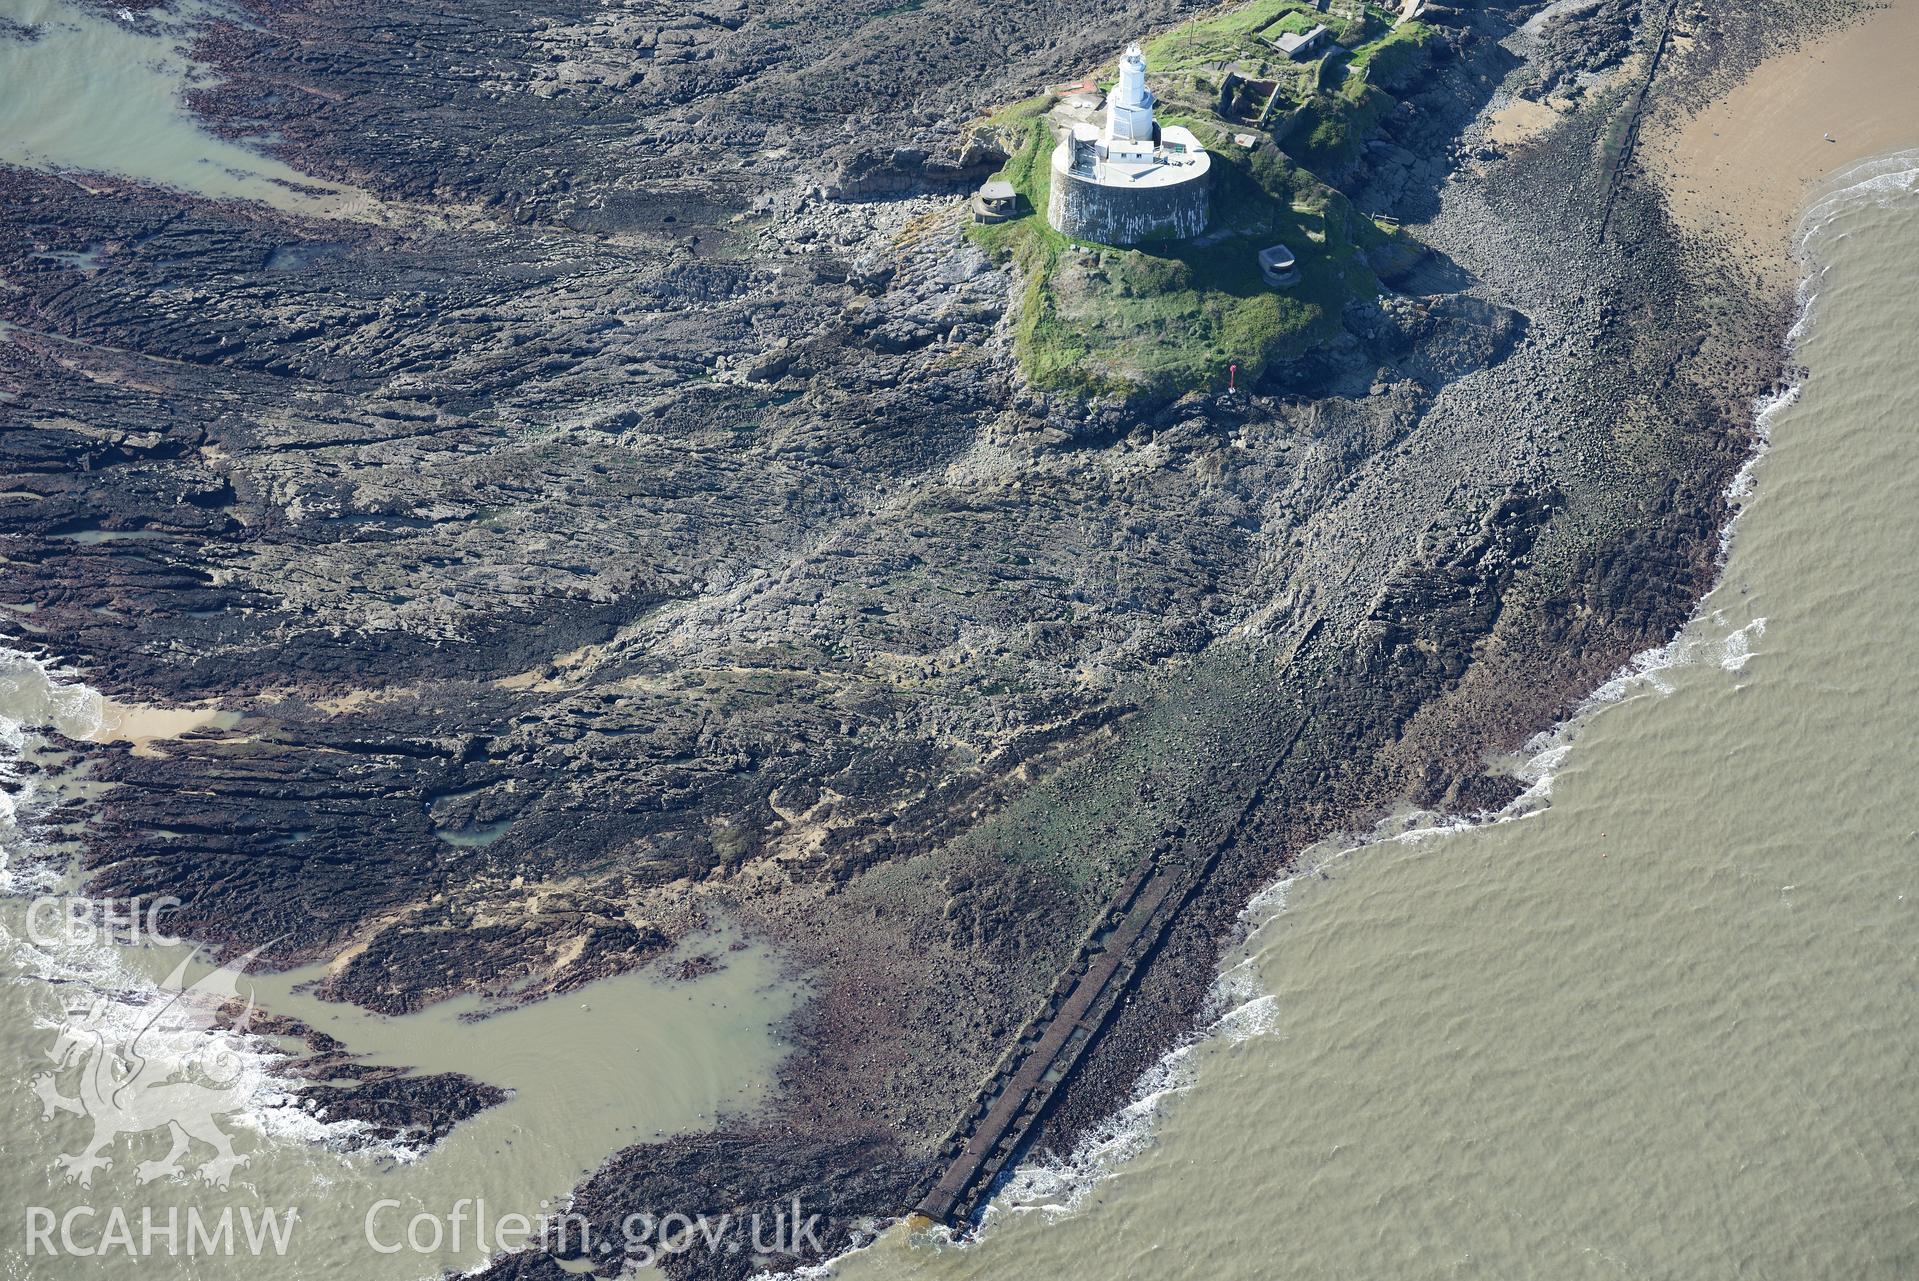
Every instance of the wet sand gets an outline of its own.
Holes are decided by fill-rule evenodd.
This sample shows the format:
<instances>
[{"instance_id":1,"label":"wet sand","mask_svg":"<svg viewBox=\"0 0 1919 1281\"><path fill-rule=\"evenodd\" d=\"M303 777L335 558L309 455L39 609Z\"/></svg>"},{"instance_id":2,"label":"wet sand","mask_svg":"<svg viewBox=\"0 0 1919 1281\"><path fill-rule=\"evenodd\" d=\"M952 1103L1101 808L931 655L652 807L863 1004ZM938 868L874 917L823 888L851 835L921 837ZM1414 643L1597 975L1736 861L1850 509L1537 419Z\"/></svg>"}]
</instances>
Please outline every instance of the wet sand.
<instances>
[{"instance_id":1,"label":"wet sand","mask_svg":"<svg viewBox=\"0 0 1919 1281\"><path fill-rule=\"evenodd\" d=\"M133 744L136 752L159 754L156 744L200 730L230 728L240 717L207 701L178 707L111 699L76 681L52 679L44 668L10 651L0 661L0 697L11 714L19 714L29 725L54 727L61 735L77 742L101 743L122 742Z\"/></svg>"},{"instance_id":2,"label":"wet sand","mask_svg":"<svg viewBox=\"0 0 1919 1281\"><path fill-rule=\"evenodd\" d=\"M296 1017L368 1065L410 1065L422 1073L462 1071L513 1093L422 1153L415 1144L364 1146L353 1119L306 1111L273 1056L207 1043L159 1023L141 1053L174 1066L173 1078L243 1082L244 1096L213 1118L246 1160L226 1192L196 1180L212 1150L204 1144L187 1152L182 1175L141 1180L139 1161L161 1157L170 1144L166 1125L117 1139L113 1161L86 1187L70 1181L58 1157L82 1150L94 1122L83 1116L47 1115L30 1082L53 1067L48 1049L77 1010L100 998L137 1012L190 951L190 945L120 946L105 929L49 942L28 895L66 883L39 876L39 859L61 851L36 844L15 822L15 813L42 814L64 801L96 799L105 787L72 768L64 741L128 741L164 749L171 735L228 724L234 714L203 707L168 708L115 701L23 654L0 647L0 803L0 945L0 1055L14 1066L0 1095L0 1131L16 1141L0 1189L16 1227L0 1233L0 1277L87 1275L192 1278L347 1275L363 1281L406 1281L479 1266L489 1254L470 1232L390 1254L369 1245L368 1217L384 1204L399 1232L415 1213L446 1214L479 1198L500 1214L540 1214L614 1151L668 1134L703 1132L764 1102L789 1045L781 1032L804 995L768 949L717 931L699 936L663 963L522 1006L468 996L397 1018L319 999L310 989L325 967L242 976L237 990L267 1013ZM264 1262L243 1249L228 1253L110 1250L83 1263L23 1255L22 1207L115 1207L128 1216L219 1212L228 1203L299 1209L300 1227L284 1257ZM704 956L720 965L682 978L676 963ZM7 749L36 768L9 775ZM198 958L183 977L190 984L209 968ZM62 1068L67 1091L77 1088L80 1073ZM268 1036L264 1041L299 1054L303 1047Z\"/></svg>"},{"instance_id":3,"label":"wet sand","mask_svg":"<svg viewBox=\"0 0 1919 1281\"><path fill-rule=\"evenodd\" d=\"M1648 126L1639 153L1642 163L1666 183L1675 216L1691 230L1725 237L1752 255L1767 282L1789 287L1801 276L1788 251L1811 188L1822 178L1854 162L1919 143L1919 0L1894 0L1890 6L1805 47L1767 60L1741 85L1677 128Z\"/></svg>"},{"instance_id":4,"label":"wet sand","mask_svg":"<svg viewBox=\"0 0 1919 1281\"><path fill-rule=\"evenodd\" d=\"M1551 105L1523 98L1512 98L1503 106L1489 115L1486 122L1485 139L1493 144L1510 146L1547 131L1562 119L1562 112Z\"/></svg>"},{"instance_id":5,"label":"wet sand","mask_svg":"<svg viewBox=\"0 0 1919 1281\"><path fill-rule=\"evenodd\" d=\"M155 752L154 742L172 739L206 728L227 728L238 722L238 715L205 704L185 707L169 707L129 703L111 699L102 699L102 723L98 729L86 736L86 741L102 743L120 741L133 743L136 752Z\"/></svg>"}]
</instances>

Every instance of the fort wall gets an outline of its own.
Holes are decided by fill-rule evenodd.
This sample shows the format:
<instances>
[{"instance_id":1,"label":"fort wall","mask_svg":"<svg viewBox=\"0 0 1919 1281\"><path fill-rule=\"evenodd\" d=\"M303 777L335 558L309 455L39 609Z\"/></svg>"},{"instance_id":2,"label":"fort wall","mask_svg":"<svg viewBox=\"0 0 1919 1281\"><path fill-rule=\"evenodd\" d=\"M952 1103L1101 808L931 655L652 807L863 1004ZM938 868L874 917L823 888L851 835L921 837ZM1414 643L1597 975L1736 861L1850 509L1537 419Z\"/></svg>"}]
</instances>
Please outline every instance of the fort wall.
<instances>
[{"instance_id":1,"label":"fort wall","mask_svg":"<svg viewBox=\"0 0 1919 1281\"><path fill-rule=\"evenodd\" d=\"M1210 174L1202 173L1188 181L1166 185L1131 188L1102 183L1055 164L1047 213L1049 223L1066 236L1105 244L1128 245L1150 240L1191 238L1204 233L1210 214Z\"/></svg>"}]
</instances>

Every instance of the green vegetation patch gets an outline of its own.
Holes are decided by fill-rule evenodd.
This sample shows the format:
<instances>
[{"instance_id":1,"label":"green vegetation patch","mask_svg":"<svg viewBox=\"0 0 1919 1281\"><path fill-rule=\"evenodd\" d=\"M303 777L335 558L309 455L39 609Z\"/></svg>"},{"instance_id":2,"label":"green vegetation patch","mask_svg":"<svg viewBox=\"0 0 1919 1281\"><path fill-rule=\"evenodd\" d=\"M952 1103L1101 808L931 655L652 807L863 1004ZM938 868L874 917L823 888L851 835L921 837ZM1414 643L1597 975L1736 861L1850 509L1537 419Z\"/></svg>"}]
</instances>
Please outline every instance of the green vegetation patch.
<instances>
[{"instance_id":1,"label":"green vegetation patch","mask_svg":"<svg viewBox=\"0 0 1919 1281\"><path fill-rule=\"evenodd\" d=\"M1224 385L1230 365L1249 383L1273 362L1294 358L1337 334L1344 305L1379 289L1361 251L1386 245L1392 237L1314 174L1336 174L1349 165L1396 101L1387 90L1412 82L1429 64L1435 32L1417 21L1394 27L1391 13L1372 4L1323 15L1303 0L1254 0L1195 19L1149 42L1145 49L1163 121L1191 127L1213 155L1213 216L1204 237L1129 247L1074 245L1045 222L1055 138L1045 118L1055 101L1044 95L1002 108L979 125L996 133L1012 158L999 174L1021 194L1023 216L1010 223L972 227L971 237L997 259L1017 263L1023 286L1016 313L1015 348L1027 376L1037 387L1081 393L1170 395ZM1234 133L1256 132L1243 120L1222 120L1221 88L1228 70L1280 85L1270 124L1286 150L1264 135L1250 150L1232 142ZM1303 31L1324 21L1351 53L1295 64L1265 43L1282 31ZM1256 254L1279 242L1298 259L1301 282L1277 291L1262 280Z\"/></svg>"},{"instance_id":2,"label":"green vegetation patch","mask_svg":"<svg viewBox=\"0 0 1919 1281\"><path fill-rule=\"evenodd\" d=\"M1041 387L1087 394L1170 394L1225 385L1229 365L1238 364L1242 380L1252 381L1269 363L1298 356L1337 332L1339 312L1350 298L1375 294L1379 285L1358 250L1384 244L1389 236L1341 197L1295 166L1268 143L1250 154L1201 135L1214 154L1212 227L1204 237L1124 248L1072 243L1045 222L1053 138L1043 121L1034 119L1026 143L999 174L1018 190L1032 213L1012 223L972 227L974 240L999 259L1017 262L1023 284L1015 330L1016 352L1030 381ZM1257 263L1258 251L1275 243L1287 243L1299 259L1302 281L1283 291L1264 284Z\"/></svg>"},{"instance_id":3,"label":"green vegetation patch","mask_svg":"<svg viewBox=\"0 0 1919 1281\"><path fill-rule=\"evenodd\" d=\"M1362 78L1369 84L1388 91L1397 89L1417 78L1430 65L1432 52L1437 44L1437 32L1430 25L1414 20L1389 30L1385 35L1365 43L1354 49L1347 65L1348 78Z\"/></svg>"},{"instance_id":4,"label":"green vegetation patch","mask_svg":"<svg viewBox=\"0 0 1919 1281\"><path fill-rule=\"evenodd\" d=\"M1414 21L1396 27L1397 13L1375 4L1345 5L1335 11L1321 12L1305 0L1252 0L1190 21L1146 43L1144 51L1154 75L1213 74L1235 64L1248 73L1264 75L1309 69L1314 59L1298 63L1277 52L1269 43L1283 33L1303 34L1322 24L1328 28L1335 43L1350 52L1351 67L1361 70L1384 49L1417 50L1435 34L1429 25Z\"/></svg>"},{"instance_id":5,"label":"green vegetation patch","mask_svg":"<svg viewBox=\"0 0 1919 1281\"><path fill-rule=\"evenodd\" d=\"M1245 59L1267 57L1284 62L1276 53L1260 44L1259 37L1271 27L1274 35L1283 30L1305 31L1319 19L1312 7L1301 0L1255 0L1248 4L1197 18L1146 43L1143 49L1150 70L1155 76L1204 71Z\"/></svg>"},{"instance_id":6,"label":"green vegetation patch","mask_svg":"<svg viewBox=\"0 0 1919 1281\"><path fill-rule=\"evenodd\" d=\"M1338 89L1312 97L1291 120L1284 139L1299 161L1317 172L1338 173L1351 164L1382 117L1396 105L1389 95L1359 80L1350 80Z\"/></svg>"}]
</instances>

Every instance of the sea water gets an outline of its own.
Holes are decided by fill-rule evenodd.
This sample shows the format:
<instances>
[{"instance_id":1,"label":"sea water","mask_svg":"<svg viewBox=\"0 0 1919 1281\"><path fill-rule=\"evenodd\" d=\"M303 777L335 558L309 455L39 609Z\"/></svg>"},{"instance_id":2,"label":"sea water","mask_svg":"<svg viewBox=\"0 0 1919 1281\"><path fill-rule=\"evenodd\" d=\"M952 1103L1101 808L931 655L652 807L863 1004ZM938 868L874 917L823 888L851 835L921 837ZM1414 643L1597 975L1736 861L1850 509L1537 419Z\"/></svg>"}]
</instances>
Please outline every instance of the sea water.
<instances>
[{"instance_id":1,"label":"sea water","mask_svg":"<svg viewBox=\"0 0 1919 1281\"><path fill-rule=\"evenodd\" d=\"M605 1158L626 1146L715 1127L763 1102L784 1049L780 1031L804 994L768 951L720 933L691 941L683 951L719 959L722 969L688 981L666 977L663 964L525 1007L503 1008L465 997L404 1017L383 1017L311 996L316 970L239 975L235 994L264 1013L292 1015L334 1038L366 1063L466 1073L512 1094L425 1151L417 1142L370 1142L360 1124L317 1116L297 1105L286 1052L300 1048L277 1038L174 1028L165 1015L167 997L212 968L166 938L164 913L71 926L62 899L73 887L58 832L33 821L59 801L99 794L83 770L62 769L74 745L143 733L218 732L226 721L201 709L167 714L105 700L74 677L14 651L0 652L0 877L0 1125L8 1158L0 1164L0 1276L349 1277L405 1279L476 1267L486 1259L473 1219L562 1215L569 1191ZM147 1081L216 1083L234 1096L212 1119L245 1162L218 1187L204 1179L216 1151L202 1142L186 1152L179 1173L143 1179L142 1163L162 1163L171 1145L167 1129L128 1129L100 1151L112 1163L79 1183L70 1160L86 1151L101 1111L82 1083L97 1061L110 1067L107 1090L130 1077L135 1055L153 1064ZM241 1211L299 1215L284 1247L249 1248L238 1225L230 1249L191 1251L184 1235L188 1213L208 1226ZM60 1061L63 1033L98 1027L108 1035ZM44 1091L91 1106L48 1113ZM131 1229L126 1247L111 1232L116 1211ZM72 1229L35 1239L32 1227L51 1223ZM144 926L157 926L160 939L129 940ZM145 1231L180 1223L180 1238Z\"/></svg>"},{"instance_id":2,"label":"sea water","mask_svg":"<svg viewBox=\"0 0 1919 1281\"><path fill-rule=\"evenodd\" d=\"M309 176L253 146L213 134L186 109L186 93L216 83L214 76L187 55L194 29L212 16L239 17L209 0L190 0L140 13L62 0L0 0L0 162L77 175L111 175L215 198L261 201L295 213L365 217L375 204L364 191Z\"/></svg>"},{"instance_id":3,"label":"sea water","mask_svg":"<svg viewBox=\"0 0 1919 1281\"><path fill-rule=\"evenodd\" d=\"M572 1188L616 1150L673 1134L709 1130L761 1103L786 1048L780 1033L804 993L767 950L720 934L688 942L684 956L527 1007L499 1008L469 997L396 1019L317 1000L306 987L317 973L239 975L235 992L267 1014L300 1017L366 1063L464 1073L512 1093L428 1150L416 1141L372 1142L362 1126L302 1109L286 1071L293 1045L271 1037L222 1035L181 1023L172 994L211 968L196 960L170 984L188 949L154 941L127 946L125 926L67 932L58 902L77 888L67 844L76 833L34 822L60 801L92 802L104 790L72 763L88 744L119 741L151 753L181 733L229 729L235 717L212 706L160 708L118 703L87 687L81 675L0 647L0 1136L0 1276L354 1277L407 1279L480 1266L503 1238L482 1239L475 1222L560 1215ZM0 162L64 173L85 188L103 174L217 199L256 200L305 215L368 216L365 193L312 179L255 147L213 135L186 109L185 93L212 81L187 55L194 26L214 13L244 21L239 11L196 0L138 13L60 0L0 0ZM193 1117L196 1098L244 1165L217 1172L218 1151L196 1139L172 1173L158 1173L172 1145L164 1124L112 1134L96 1153L111 1163L76 1178L104 1107L96 1096L136 1097L183 1082L206 1088L144 1120ZM717 956L722 968L686 982L666 978L675 960ZM247 1239L266 1213L290 1233ZM207 1230L212 1252L197 1247L187 1215ZM164 914L141 918L165 931Z\"/></svg>"},{"instance_id":4,"label":"sea water","mask_svg":"<svg viewBox=\"0 0 1919 1281\"><path fill-rule=\"evenodd\" d=\"M1394 1278L1836 1278L1903 1281L1919 1273L1919 513L1919 152L1864 164L1828 183L1809 214L1803 247L1814 267L1795 350L1808 371L1797 391L1764 407L1771 446L1743 483L1724 578L1680 639L1630 666L1570 725L1534 745L1525 818L1471 830L1402 832L1360 848L1315 850L1316 867L1253 905L1255 933L1221 980L1229 1017L1142 1082L1138 1103L1068 1165L1025 1169L994 1205L979 1240L957 1247L942 1233L896 1231L837 1269L844 1278Z\"/></svg>"}]
</instances>

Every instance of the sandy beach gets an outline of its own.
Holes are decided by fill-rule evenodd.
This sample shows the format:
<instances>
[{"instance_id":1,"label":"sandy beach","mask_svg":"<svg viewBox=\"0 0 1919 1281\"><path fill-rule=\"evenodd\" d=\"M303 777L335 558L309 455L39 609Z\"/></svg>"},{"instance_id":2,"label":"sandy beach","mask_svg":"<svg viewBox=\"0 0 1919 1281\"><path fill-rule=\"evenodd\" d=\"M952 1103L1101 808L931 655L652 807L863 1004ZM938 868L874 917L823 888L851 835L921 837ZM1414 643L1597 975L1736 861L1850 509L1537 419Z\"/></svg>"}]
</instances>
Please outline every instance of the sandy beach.
<instances>
[{"instance_id":1,"label":"sandy beach","mask_svg":"<svg viewBox=\"0 0 1919 1281\"><path fill-rule=\"evenodd\" d=\"M1789 286L1801 274L1788 249L1811 187L1828 174L1859 160L1919 145L1919 0L1893 0L1893 4L1802 48L1769 59L1731 93L1676 128L1648 127L1639 155L1642 162L1665 181L1676 218L1692 230L1725 236L1750 253L1767 279Z\"/></svg>"}]
</instances>

